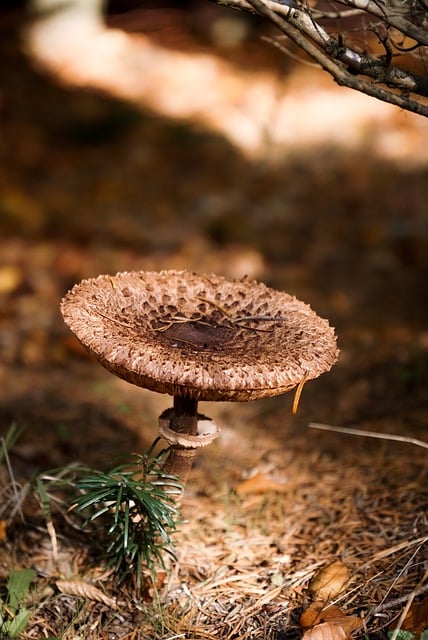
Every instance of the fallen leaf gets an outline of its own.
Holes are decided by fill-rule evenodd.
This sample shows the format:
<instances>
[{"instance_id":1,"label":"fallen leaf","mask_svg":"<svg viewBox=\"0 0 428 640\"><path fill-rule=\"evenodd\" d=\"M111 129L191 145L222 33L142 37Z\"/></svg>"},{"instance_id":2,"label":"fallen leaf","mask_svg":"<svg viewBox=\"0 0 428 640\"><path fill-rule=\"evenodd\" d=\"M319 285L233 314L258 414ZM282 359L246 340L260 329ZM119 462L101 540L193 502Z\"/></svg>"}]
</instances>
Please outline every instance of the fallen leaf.
<instances>
[{"instance_id":1,"label":"fallen leaf","mask_svg":"<svg viewBox=\"0 0 428 640\"><path fill-rule=\"evenodd\" d=\"M338 560L318 571L314 576L309 586L309 589L312 593L315 599L325 601L330 600L338 595L343 591L344 587L348 582L350 577L349 570L345 564L339 560Z\"/></svg>"},{"instance_id":2,"label":"fallen leaf","mask_svg":"<svg viewBox=\"0 0 428 640\"><path fill-rule=\"evenodd\" d=\"M347 635L361 627L361 618L347 615L342 609L335 605L327 605L321 601L315 601L303 612L300 618L300 624L303 629L307 629L314 628L328 622L341 627L345 631Z\"/></svg>"},{"instance_id":3,"label":"fallen leaf","mask_svg":"<svg viewBox=\"0 0 428 640\"><path fill-rule=\"evenodd\" d=\"M412 632L415 636L415 640L419 640L426 629L428 629L428 596L425 596L423 600L419 602L415 601L412 604L402 624L402 629Z\"/></svg>"},{"instance_id":4,"label":"fallen leaf","mask_svg":"<svg viewBox=\"0 0 428 640\"><path fill-rule=\"evenodd\" d=\"M236 488L236 493L240 496L251 494L265 493L269 491L284 492L289 488L287 483L277 481L262 472L258 472L253 476L239 483Z\"/></svg>"},{"instance_id":5,"label":"fallen leaf","mask_svg":"<svg viewBox=\"0 0 428 640\"><path fill-rule=\"evenodd\" d=\"M346 640L349 636L349 635L342 626L331 622L325 622L314 627L306 631L303 636L301 640Z\"/></svg>"}]
</instances>

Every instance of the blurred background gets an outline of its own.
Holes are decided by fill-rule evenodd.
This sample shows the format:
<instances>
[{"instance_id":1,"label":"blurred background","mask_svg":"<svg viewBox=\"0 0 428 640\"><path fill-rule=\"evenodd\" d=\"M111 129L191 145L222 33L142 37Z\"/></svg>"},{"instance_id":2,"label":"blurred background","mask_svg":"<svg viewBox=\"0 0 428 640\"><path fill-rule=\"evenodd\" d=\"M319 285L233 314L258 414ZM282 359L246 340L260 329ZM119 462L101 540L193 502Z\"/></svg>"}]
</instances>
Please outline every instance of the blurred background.
<instances>
[{"instance_id":1,"label":"blurred background","mask_svg":"<svg viewBox=\"0 0 428 640\"><path fill-rule=\"evenodd\" d=\"M247 275L302 298L337 328L342 357L333 372L304 389L298 418L291 418L288 396L250 406L241 416L274 414L287 417L288 435L311 419L383 429L420 437L427 421L428 341L428 120L335 85L332 79L300 56L290 45L288 54L272 45L273 28L261 19L202 0L174 2L72 0L62 3L43 0L34 3L2 0L0 14L0 431L5 433L13 421L27 428L18 453L25 464L49 466L76 458L103 465L113 451L138 449L153 436L155 417L170 401L132 388L112 378L84 354L61 320L58 303L67 290L83 278L125 270L183 268L238 277ZM238 409L221 408L223 420Z\"/></svg>"}]
</instances>

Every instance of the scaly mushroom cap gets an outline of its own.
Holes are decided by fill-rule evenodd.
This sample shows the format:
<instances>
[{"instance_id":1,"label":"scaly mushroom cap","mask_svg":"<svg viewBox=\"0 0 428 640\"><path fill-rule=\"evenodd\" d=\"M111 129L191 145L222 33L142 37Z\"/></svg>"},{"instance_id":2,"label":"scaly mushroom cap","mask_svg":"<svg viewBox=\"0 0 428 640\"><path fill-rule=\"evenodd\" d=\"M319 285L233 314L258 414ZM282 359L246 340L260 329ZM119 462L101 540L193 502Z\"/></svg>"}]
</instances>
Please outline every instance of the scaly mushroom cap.
<instances>
[{"instance_id":1,"label":"scaly mushroom cap","mask_svg":"<svg viewBox=\"0 0 428 640\"><path fill-rule=\"evenodd\" d=\"M334 332L326 320L319 318L309 306L289 295L248 279L230 280L214 275L202 275L185 271L143 272L121 272L114 276L105 275L82 281L63 298L61 309L65 321L83 345L112 373L138 386L173 395L188 395L196 399L245 401L284 393L299 384L302 380L315 378L332 367L338 356Z\"/></svg>"}]
</instances>

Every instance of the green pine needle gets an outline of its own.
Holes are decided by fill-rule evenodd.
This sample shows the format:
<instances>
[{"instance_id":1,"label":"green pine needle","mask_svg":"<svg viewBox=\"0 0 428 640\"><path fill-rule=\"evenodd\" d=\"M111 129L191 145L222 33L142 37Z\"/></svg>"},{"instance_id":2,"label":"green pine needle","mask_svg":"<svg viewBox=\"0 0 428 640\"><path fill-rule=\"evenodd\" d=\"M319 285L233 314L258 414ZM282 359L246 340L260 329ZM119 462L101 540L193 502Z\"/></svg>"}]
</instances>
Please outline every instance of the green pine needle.
<instances>
[{"instance_id":1,"label":"green pine needle","mask_svg":"<svg viewBox=\"0 0 428 640\"><path fill-rule=\"evenodd\" d=\"M175 531L180 518L180 511L174 498L181 493L182 487L174 476L163 475L160 457L152 457L153 446L146 455L134 455L130 463L118 466L107 472L91 470L75 483L79 493L72 508L78 511L88 511L86 523L99 522L101 531L107 536L106 554L107 560L123 578L131 572L136 574L137 586L140 585L142 567L147 567L153 574L158 567L165 568L164 558L165 552L175 559L171 537L171 533Z\"/></svg>"}]
</instances>

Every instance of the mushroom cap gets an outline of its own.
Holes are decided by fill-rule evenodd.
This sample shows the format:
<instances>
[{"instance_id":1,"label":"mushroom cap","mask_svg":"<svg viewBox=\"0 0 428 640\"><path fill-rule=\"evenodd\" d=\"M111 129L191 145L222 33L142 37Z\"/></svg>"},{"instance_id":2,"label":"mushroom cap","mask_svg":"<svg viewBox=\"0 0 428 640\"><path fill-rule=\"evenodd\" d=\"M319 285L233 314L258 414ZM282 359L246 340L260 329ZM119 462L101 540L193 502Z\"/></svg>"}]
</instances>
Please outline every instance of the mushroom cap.
<instances>
[{"instance_id":1,"label":"mushroom cap","mask_svg":"<svg viewBox=\"0 0 428 640\"><path fill-rule=\"evenodd\" d=\"M79 340L109 371L133 384L159 392L205 400L245 401L284 393L307 379L312 379L329 370L338 359L335 331L307 305L287 293L274 290L263 284L246 279L232 280L212 274L201 274L185 271L168 270L159 272L126 272L84 280L72 288L62 300L61 309L65 321Z\"/></svg>"}]
</instances>

